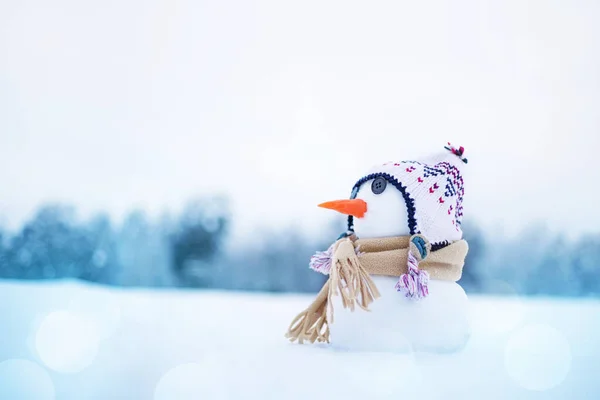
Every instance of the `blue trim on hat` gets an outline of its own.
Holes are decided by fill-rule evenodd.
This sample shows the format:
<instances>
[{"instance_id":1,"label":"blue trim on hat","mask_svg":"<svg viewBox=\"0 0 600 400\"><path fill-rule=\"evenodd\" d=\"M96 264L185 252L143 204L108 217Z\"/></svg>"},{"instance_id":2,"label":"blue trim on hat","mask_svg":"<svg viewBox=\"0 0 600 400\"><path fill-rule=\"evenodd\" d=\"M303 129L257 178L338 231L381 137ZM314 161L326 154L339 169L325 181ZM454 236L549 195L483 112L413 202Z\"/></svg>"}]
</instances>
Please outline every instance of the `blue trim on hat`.
<instances>
[{"instance_id":1,"label":"blue trim on hat","mask_svg":"<svg viewBox=\"0 0 600 400\"><path fill-rule=\"evenodd\" d=\"M417 224L415 216L415 201L406 190L406 186L404 186L391 175L386 173L372 173L358 180L354 186L353 186L351 198L355 198L361 185L367 181L378 177L382 177L400 191L406 203L408 215L408 225L411 235L417 234L422 232L417 231ZM353 232L353 216L348 216L348 230Z\"/></svg>"}]
</instances>

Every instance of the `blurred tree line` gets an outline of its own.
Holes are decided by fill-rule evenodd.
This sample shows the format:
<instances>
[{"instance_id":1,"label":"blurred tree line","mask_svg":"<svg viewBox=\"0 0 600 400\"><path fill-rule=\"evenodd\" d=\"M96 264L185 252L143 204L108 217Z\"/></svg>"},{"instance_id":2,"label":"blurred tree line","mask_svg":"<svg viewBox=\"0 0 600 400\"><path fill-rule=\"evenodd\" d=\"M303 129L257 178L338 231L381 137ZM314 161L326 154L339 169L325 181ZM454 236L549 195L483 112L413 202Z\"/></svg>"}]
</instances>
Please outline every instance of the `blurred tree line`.
<instances>
[{"instance_id":1,"label":"blurred tree line","mask_svg":"<svg viewBox=\"0 0 600 400\"><path fill-rule=\"evenodd\" d=\"M307 262L315 247L323 247L323 243L309 240L298 234L262 233L268 239L227 251L227 233L231 221L226 199L216 197L199 199L190 202L177 217L167 214L153 220L140 210L129 213L120 224L114 224L107 215L98 215L87 221L78 220L73 207L57 204L44 206L14 234L0 228L0 278L33 280L70 278L114 286L215 288L223 289L269 291L317 291L324 281L323 277L307 268Z\"/></svg>"},{"instance_id":2,"label":"blurred tree line","mask_svg":"<svg viewBox=\"0 0 600 400\"><path fill-rule=\"evenodd\" d=\"M318 292L326 278L308 268L308 260L315 250L325 250L344 228L344 219L328 223L317 237L309 237L297 229L257 233L253 241L229 246L228 235L231 219L226 199L216 197L193 200L176 217L168 214L153 220L141 211L133 211L119 224L114 224L107 215L99 215L87 221L78 220L74 208L63 205L48 205L43 207L15 233L0 230L0 278L37 280L69 278L116 286L169 287L185 287L278 292ZM463 229L470 248L460 283L468 293L574 296L600 296L600 279L596 279L600 258L600 235L588 235L572 241L550 235L545 227L535 226L513 239L489 238L475 224L464 224Z\"/></svg>"}]
</instances>

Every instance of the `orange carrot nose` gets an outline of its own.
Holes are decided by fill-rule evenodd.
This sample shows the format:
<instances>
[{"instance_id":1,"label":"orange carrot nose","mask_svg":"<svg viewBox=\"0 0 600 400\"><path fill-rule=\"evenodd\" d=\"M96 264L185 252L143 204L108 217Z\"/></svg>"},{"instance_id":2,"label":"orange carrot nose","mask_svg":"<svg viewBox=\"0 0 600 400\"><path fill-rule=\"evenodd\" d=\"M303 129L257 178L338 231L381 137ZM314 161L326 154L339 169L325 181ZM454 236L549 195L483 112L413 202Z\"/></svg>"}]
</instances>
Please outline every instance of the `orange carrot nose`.
<instances>
[{"instance_id":1,"label":"orange carrot nose","mask_svg":"<svg viewBox=\"0 0 600 400\"><path fill-rule=\"evenodd\" d=\"M360 218L364 217L367 210L367 204L364 200L360 199L351 199L347 200L338 200L326 202L318 205L320 207L334 210L347 215L351 215Z\"/></svg>"}]
</instances>

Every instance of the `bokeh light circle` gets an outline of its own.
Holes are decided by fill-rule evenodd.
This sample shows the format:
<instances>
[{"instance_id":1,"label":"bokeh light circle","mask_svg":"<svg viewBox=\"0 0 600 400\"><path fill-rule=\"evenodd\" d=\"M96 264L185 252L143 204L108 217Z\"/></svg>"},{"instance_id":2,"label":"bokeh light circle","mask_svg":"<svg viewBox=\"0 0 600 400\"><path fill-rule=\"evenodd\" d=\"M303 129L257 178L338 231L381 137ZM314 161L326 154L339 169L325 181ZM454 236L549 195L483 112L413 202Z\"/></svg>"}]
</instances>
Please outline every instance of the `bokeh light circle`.
<instances>
[{"instance_id":1,"label":"bokeh light circle","mask_svg":"<svg viewBox=\"0 0 600 400\"><path fill-rule=\"evenodd\" d=\"M59 311L48 314L42 321L37 332L35 342L37 353L44 364L55 371L65 373L74 373L79 372L89 366L97 356L99 340L96 324L82 315L66 311Z\"/></svg>"},{"instance_id":2,"label":"bokeh light circle","mask_svg":"<svg viewBox=\"0 0 600 400\"><path fill-rule=\"evenodd\" d=\"M569 343L562 333L556 329L546 324L529 324L515 331L511 336L506 344L504 357L505 367L510 377L523 388L535 391L542 391L550 389L560 384L566 377L571 367L571 352Z\"/></svg>"},{"instance_id":3,"label":"bokeh light circle","mask_svg":"<svg viewBox=\"0 0 600 400\"><path fill-rule=\"evenodd\" d=\"M37 400L51 400L55 399L55 388L51 378L47 371L36 363L25 359L10 359L0 363L0 399Z\"/></svg>"}]
</instances>

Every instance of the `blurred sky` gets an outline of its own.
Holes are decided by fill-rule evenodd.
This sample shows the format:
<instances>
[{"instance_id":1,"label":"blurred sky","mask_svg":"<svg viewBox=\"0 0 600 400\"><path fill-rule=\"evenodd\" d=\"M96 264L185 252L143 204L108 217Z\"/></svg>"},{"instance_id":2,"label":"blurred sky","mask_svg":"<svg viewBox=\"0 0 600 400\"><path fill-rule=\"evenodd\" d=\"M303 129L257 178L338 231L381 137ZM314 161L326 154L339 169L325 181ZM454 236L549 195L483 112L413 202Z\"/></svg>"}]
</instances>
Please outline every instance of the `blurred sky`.
<instances>
[{"instance_id":1,"label":"blurred sky","mask_svg":"<svg viewBox=\"0 0 600 400\"><path fill-rule=\"evenodd\" d=\"M142 207L157 216L162 209L178 210L192 196L220 192L231 196L236 236L252 233L259 227L296 225L306 229L318 229L332 214L315 206L322 201L347 197L354 182L374 163L413 158L441 148L448 140L466 146L468 159L464 218L476 220L486 228L504 227L505 232L515 232L534 221L545 221L549 228L577 233L599 230L600 173L595 160L600 139L600 3L594 0L426 1L253 1L109 0L98 2L75 0L0 0L0 213L6 225L17 226L42 202L59 200L74 204L86 215L106 208L119 218L132 207Z\"/></svg>"}]
</instances>

